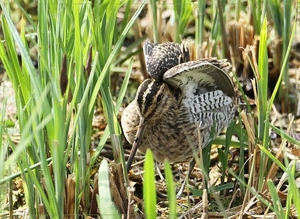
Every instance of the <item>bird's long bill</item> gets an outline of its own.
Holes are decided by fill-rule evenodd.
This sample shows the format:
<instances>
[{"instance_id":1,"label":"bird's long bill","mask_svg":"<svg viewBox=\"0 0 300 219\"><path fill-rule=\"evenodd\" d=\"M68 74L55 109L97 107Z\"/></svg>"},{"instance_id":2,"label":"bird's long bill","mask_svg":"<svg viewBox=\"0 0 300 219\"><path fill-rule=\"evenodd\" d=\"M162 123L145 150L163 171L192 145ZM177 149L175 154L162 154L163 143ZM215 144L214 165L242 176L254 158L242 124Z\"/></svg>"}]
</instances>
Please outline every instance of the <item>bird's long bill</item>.
<instances>
[{"instance_id":1,"label":"bird's long bill","mask_svg":"<svg viewBox=\"0 0 300 219\"><path fill-rule=\"evenodd\" d=\"M132 145L132 147L127 163L127 173L131 167L132 162L138 148L145 129L146 128L146 124L144 122L144 118L141 117L140 120L137 132L136 133L134 141Z\"/></svg>"}]
</instances>

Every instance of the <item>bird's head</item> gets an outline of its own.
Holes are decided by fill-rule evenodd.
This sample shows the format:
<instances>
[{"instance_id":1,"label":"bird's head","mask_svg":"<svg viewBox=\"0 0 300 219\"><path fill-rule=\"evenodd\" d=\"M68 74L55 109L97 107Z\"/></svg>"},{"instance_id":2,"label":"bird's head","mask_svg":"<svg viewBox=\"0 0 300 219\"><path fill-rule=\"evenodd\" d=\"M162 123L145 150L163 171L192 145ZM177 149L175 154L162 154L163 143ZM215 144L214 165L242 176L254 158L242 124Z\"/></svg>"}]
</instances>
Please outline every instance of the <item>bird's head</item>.
<instances>
[{"instance_id":1,"label":"bird's head","mask_svg":"<svg viewBox=\"0 0 300 219\"><path fill-rule=\"evenodd\" d=\"M137 92L136 98L139 109L140 116L146 121L144 122L149 121L148 122L161 118L161 114L162 116L168 109L169 101L171 101L170 98L170 94L171 96L170 90L167 84L151 79L146 79L140 86Z\"/></svg>"}]
</instances>

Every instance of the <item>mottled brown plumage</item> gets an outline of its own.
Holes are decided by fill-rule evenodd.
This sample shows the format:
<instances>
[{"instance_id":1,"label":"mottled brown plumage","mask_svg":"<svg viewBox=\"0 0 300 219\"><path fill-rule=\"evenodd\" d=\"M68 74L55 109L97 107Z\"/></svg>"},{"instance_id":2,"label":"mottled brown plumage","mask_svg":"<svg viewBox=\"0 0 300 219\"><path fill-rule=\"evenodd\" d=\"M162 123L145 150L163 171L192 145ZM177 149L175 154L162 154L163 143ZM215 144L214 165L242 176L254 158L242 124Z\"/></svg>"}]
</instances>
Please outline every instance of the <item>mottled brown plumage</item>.
<instances>
[{"instance_id":1,"label":"mottled brown plumage","mask_svg":"<svg viewBox=\"0 0 300 219\"><path fill-rule=\"evenodd\" d=\"M156 44L146 41L144 45L144 52L147 70L150 76L154 79L158 81L163 81L163 74L168 70L177 65L185 62L190 61L190 57L189 52L187 45L170 42L165 43L161 44Z\"/></svg>"},{"instance_id":2,"label":"mottled brown plumage","mask_svg":"<svg viewBox=\"0 0 300 219\"><path fill-rule=\"evenodd\" d=\"M151 59L147 68L152 78L146 80L140 85L135 98L127 107L123 113L121 122L125 137L134 146L128 162L129 169L137 147L144 154L149 147L151 149L155 158L159 162L163 162L166 158L171 162L184 162L192 158L193 150L197 150L199 144L198 125L202 134L200 135L202 148L204 147L224 129L229 125L235 115L236 109L236 93L237 87L230 71L231 66L227 61L214 58L206 59L195 61L189 61L180 57L189 57L186 50L175 50L169 48L184 48L172 42L167 44L159 44L159 49L165 55L153 57L149 50L145 49L146 59ZM174 60L180 60L179 64L175 64ZM173 60L171 64L163 61ZM170 58L165 58L167 53ZM213 136L211 134L214 126Z\"/></svg>"}]
</instances>

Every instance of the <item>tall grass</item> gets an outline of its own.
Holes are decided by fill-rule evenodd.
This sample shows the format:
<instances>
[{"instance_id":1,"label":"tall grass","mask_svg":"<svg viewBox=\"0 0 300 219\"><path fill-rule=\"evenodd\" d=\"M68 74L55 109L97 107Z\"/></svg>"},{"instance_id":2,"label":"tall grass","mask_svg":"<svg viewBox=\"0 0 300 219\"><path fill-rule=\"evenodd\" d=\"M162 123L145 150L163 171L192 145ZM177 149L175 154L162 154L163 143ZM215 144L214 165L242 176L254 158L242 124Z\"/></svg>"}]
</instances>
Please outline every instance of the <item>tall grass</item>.
<instances>
[{"instance_id":1,"label":"tall grass","mask_svg":"<svg viewBox=\"0 0 300 219\"><path fill-rule=\"evenodd\" d=\"M268 3L270 14L274 22L274 28L276 32L276 36L277 40L282 40L282 44L279 49L279 53L277 59L279 66L284 69L284 73L282 79L282 84L279 89L279 95L283 109L283 111L287 111L291 108L288 103L290 85L289 87L288 66L284 65L283 61L285 57L288 52L288 48L291 35L291 21L294 16L297 16L297 11L299 14L299 9L297 9L297 5L290 0L281 2L279 1L269 1ZM295 7L296 10L293 10L294 5Z\"/></svg>"},{"instance_id":2,"label":"tall grass","mask_svg":"<svg viewBox=\"0 0 300 219\"><path fill-rule=\"evenodd\" d=\"M51 218L62 218L68 214L77 215L84 213L88 216L90 204L90 170L87 159L90 148L92 122L96 100L100 91L103 101L103 105L109 125L101 139L97 156L109 136L120 135L120 129L116 119L128 80L127 76L117 102L117 107L113 106L112 96L110 92L110 71L127 33L143 7L144 3L142 3L131 19L127 15L127 24L119 27L116 20L118 10L126 4L131 4L132 1L81 1L38 1L38 23L30 20L30 16L26 15L36 31L38 54L38 69L35 68L29 54L27 43L25 24L21 28L21 32L17 31L12 21L8 5L2 2L0 3L2 10L2 26L5 40L0 42L0 57L16 92L16 99L20 132L20 142L17 146L11 142L9 146L13 148L13 152L4 163L4 167L1 171L1 184L7 182L10 176L3 177L5 170L15 162L19 164L25 192L26 202L29 208L30 218L35 218L44 213L39 210L43 208ZM68 203L70 194L74 192L74 203ZM21 62L18 61L18 50L22 58ZM67 188L72 181L75 186ZM129 15L130 5L125 12ZM97 157L92 157L94 163ZM67 175L74 176L67 179ZM46 158L51 157L51 162ZM1 126L1 130L6 127ZM78 209L81 204L82 209ZM71 205L75 209L70 209Z\"/></svg>"}]
</instances>

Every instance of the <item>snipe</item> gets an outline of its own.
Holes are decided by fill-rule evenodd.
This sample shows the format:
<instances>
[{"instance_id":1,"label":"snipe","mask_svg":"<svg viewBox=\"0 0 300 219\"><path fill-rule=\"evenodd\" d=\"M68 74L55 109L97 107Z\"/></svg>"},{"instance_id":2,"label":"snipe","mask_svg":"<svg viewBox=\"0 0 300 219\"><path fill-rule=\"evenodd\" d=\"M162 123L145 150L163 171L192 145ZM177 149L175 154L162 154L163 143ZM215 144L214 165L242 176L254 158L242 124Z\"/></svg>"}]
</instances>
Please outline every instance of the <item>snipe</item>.
<instances>
[{"instance_id":1,"label":"snipe","mask_svg":"<svg viewBox=\"0 0 300 219\"><path fill-rule=\"evenodd\" d=\"M166 158L171 162L185 162L192 158L193 154L193 150L197 150L199 144L198 129L199 125L200 131L201 146L204 147L214 138L219 135L222 130L227 127L235 116L236 108L236 95L237 87L230 71L231 65L225 60L219 60L215 58L204 59L195 61L189 61L189 52L186 46L174 43L154 44L146 42L144 48L147 70L151 77L150 79L146 79L139 87L135 98L125 109L122 116L121 123L125 136L129 143L133 144L130 156L127 163L127 171L131 167L131 163L136 152L137 148L143 153L150 147L157 162L163 162ZM212 129L214 132L211 136Z\"/></svg>"}]
</instances>

